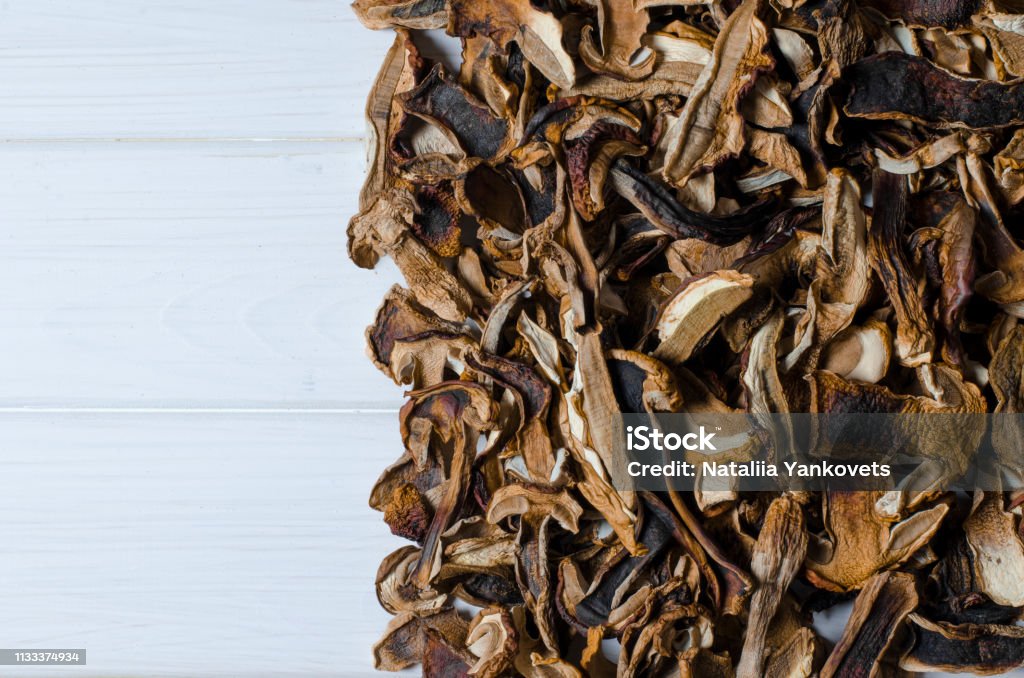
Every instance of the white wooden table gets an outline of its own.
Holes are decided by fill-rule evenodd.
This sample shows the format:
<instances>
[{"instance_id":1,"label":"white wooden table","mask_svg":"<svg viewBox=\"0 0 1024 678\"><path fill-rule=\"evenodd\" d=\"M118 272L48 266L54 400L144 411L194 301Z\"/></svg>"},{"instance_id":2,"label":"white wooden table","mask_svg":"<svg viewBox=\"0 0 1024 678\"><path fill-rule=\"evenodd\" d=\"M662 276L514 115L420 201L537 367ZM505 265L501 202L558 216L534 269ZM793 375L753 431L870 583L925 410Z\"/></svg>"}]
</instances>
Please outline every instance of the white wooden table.
<instances>
[{"instance_id":1,"label":"white wooden table","mask_svg":"<svg viewBox=\"0 0 1024 678\"><path fill-rule=\"evenodd\" d=\"M376 603L372 582L380 559L402 543L365 504L373 480L400 452L395 415L402 396L364 357L362 332L396 273L386 262L376 273L358 270L346 260L344 231L363 177L365 95L392 36L362 29L343 0L8 0L0 4L0 525L0 647L87 647L87 667L0 669L0 676L303 676L371 676L370 648L389 618Z\"/></svg>"},{"instance_id":2,"label":"white wooden table","mask_svg":"<svg viewBox=\"0 0 1024 678\"><path fill-rule=\"evenodd\" d=\"M402 394L365 360L362 334L386 288L397 279L393 268L362 272L346 260L344 231L363 177L365 95L392 37L360 27L343 0L9 0L0 5L0 525L0 647L87 647L88 666L57 669L0 667L0 676L369 676L370 647L388 621L372 591L377 562L401 543L366 505L368 490L381 469L400 453L395 414Z\"/></svg>"}]
</instances>

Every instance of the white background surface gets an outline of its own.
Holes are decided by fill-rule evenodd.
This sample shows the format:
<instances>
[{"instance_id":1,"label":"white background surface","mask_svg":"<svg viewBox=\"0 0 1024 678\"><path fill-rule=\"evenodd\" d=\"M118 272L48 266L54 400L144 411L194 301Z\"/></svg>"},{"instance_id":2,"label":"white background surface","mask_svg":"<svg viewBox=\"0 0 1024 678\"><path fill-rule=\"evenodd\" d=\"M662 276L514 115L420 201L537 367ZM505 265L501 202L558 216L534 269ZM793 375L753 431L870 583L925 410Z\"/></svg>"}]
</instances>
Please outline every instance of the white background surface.
<instances>
[{"instance_id":1,"label":"white background surface","mask_svg":"<svg viewBox=\"0 0 1024 678\"><path fill-rule=\"evenodd\" d=\"M370 676L370 648L389 618L377 605L372 584L380 558L401 544L365 503L378 472L401 453L394 413L402 396L364 357L362 333L395 273L359 271L346 260L344 230L362 180L365 96L392 36L362 29L343 0L8 0L0 4L0 374L0 647L86 647L89 666L53 669L0 667L0 676Z\"/></svg>"},{"instance_id":2,"label":"white background surface","mask_svg":"<svg viewBox=\"0 0 1024 678\"><path fill-rule=\"evenodd\" d=\"M395 413L402 394L365 359L362 332L396 273L386 263L376 272L358 270L346 260L344 230L362 180L365 96L392 35L362 29L343 0L7 0L0 4L0 519L0 647L86 647L89 666L61 670L0 667L0 676L370 676L370 647L389 618L377 605L372 584L379 559L402 543L365 504L374 479L400 452Z\"/></svg>"}]
</instances>

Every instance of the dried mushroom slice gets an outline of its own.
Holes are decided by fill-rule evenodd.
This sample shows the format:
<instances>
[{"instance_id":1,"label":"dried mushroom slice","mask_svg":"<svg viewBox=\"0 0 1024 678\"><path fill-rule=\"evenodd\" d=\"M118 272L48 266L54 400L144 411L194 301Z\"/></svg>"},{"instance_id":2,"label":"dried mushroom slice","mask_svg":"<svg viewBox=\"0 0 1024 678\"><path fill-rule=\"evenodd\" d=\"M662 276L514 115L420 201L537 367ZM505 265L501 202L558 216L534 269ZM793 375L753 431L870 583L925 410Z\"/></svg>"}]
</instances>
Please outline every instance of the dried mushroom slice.
<instances>
[{"instance_id":1,"label":"dried mushroom slice","mask_svg":"<svg viewBox=\"0 0 1024 678\"><path fill-rule=\"evenodd\" d=\"M914 638L913 648L900 660L900 667L909 671L942 671L980 675L997 675L1024 666L1024 630L1015 625L981 624L969 624L955 625L943 622L933 622L917 614L911 614L909 618Z\"/></svg>"},{"instance_id":2,"label":"dried mushroom slice","mask_svg":"<svg viewBox=\"0 0 1024 678\"><path fill-rule=\"evenodd\" d=\"M600 33L600 44L595 40L594 29L591 25L584 25L580 34L579 53L582 60L592 71L626 80L641 80L652 73L656 55L649 50L639 59L634 58L648 27L650 18L646 7L636 7L633 0L596 0L598 29Z\"/></svg>"},{"instance_id":3,"label":"dried mushroom slice","mask_svg":"<svg viewBox=\"0 0 1024 678\"><path fill-rule=\"evenodd\" d=\"M398 26L414 29L434 29L443 28L447 23L447 9L445 0L354 0L353 9L363 24L369 28L378 29Z\"/></svg>"},{"instance_id":4,"label":"dried mushroom slice","mask_svg":"<svg viewBox=\"0 0 1024 678\"><path fill-rule=\"evenodd\" d=\"M948 505L942 504L914 513L897 522L879 512L876 503L883 493L870 491L845 492L831 491L824 496L823 509L828 548L827 559L819 560L817 555L809 555L806 564L808 578L818 586L828 590L840 592L861 589L870 577L905 562L929 541L939 528L949 509Z\"/></svg>"},{"instance_id":5,"label":"dried mushroom slice","mask_svg":"<svg viewBox=\"0 0 1024 678\"><path fill-rule=\"evenodd\" d=\"M842 76L851 89L844 111L851 116L875 119L905 119L942 128L958 127L976 129L989 129L1020 125L1024 120L1024 88L1019 84L1005 84L956 76L921 58L896 51L868 57L845 70Z\"/></svg>"},{"instance_id":6,"label":"dried mushroom slice","mask_svg":"<svg viewBox=\"0 0 1024 678\"><path fill-rule=\"evenodd\" d=\"M696 82L678 119L666 132L663 142L665 160L663 171L666 180L682 185L697 173L712 169L729 157L739 155L744 145L743 119L739 111L740 99L753 87L759 74L770 69L774 62L765 51L768 41L768 29L758 17L760 0L742 2L725 22L716 40L710 60Z\"/></svg>"},{"instance_id":7,"label":"dried mushroom slice","mask_svg":"<svg viewBox=\"0 0 1024 678\"><path fill-rule=\"evenodd\" d=\"M842 636L829 657L820 674L821 678L832 678L836 676L851 675L882 676L886 673L878 664L894 641L904 619L917 607L918 597L914 575L902 572L885 572L873 576L856 598L853 609Z\"/></svg>"}]
</instances>

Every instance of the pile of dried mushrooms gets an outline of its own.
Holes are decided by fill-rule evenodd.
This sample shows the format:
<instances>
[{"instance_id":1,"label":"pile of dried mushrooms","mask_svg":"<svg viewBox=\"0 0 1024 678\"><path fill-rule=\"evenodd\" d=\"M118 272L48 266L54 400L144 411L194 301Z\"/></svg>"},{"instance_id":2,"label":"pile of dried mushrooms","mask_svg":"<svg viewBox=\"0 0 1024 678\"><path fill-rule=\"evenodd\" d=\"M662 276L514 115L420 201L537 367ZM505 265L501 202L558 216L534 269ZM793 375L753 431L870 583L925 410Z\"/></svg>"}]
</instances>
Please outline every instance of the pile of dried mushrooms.
<instances>
[{"instance_id":1,"label":"pile of dried mushrooms","mask_svg":"<svg viewBox=\"0 0 1024 678\"><path fill-rule=\"evenodd\" d=\"M609 480L613 412L824 412L851 405L866 412L1024 412L1024 286L1024 3L962 0L357 0L353 8L366 26L397 33L368 100L372 157L358 212L349 225L349 254L363 268L390 256L407 281L388 292L367 334L372 360L409 394L398 421L405 448L373 488L370 500L393 532L412 542L386 557L376 577L379 602L395 617L373 650L377 667L393 671L421 662L425 676L724 676L893 676L929 670L992 674L1024 665L1024 550L1020 492L900 494L866 492L616 492ZM426 29L442 29L462 42L461 67L452 72L417 48ZM813 627L815 614L849 600L853 611L839 641L828 642Z\"/></svg>"}]
</instances>

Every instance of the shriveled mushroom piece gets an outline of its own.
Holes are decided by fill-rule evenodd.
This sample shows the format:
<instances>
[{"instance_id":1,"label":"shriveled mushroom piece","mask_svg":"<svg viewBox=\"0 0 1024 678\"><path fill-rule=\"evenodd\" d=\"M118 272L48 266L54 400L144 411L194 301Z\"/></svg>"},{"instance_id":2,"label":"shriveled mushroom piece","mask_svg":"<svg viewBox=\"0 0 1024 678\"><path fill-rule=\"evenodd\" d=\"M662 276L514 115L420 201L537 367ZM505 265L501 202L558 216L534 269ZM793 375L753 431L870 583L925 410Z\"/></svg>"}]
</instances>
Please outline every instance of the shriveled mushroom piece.
<instances>
[{"instance_id":1,"label":"shriveled mushroom piece","mask_svg":"<svg viewBox=\"0 0 1024 678\"><path fill-rule=\"evenodd\" d=\"M709 62L695 84L677 121L667 130L663 142L665 161L663 172L666 180L682 185L697 173L713 168L728 158L739 154L742 150L744 138L742 117L738 109L741 97L754 86L758 74L771 68L773 59L764 52L768 42L768 30L758 16L761 0L742 2L727 19L718 36Z\"/></svg>"},{"instance_id":2,"label":"shriveled mushroom piece","mask_svg":"<svg viewBox=\"0 0 1024 678\"><path fill-rule=\"evenodd\" d=\"M906 616L916 608L918 601L914 575L902 572L885 572L873 576L856 598L853 609L842 636L827 661L820 674L824 678L846 675L885 675L878 663L889 647L894 643L896 634Z\"/></svg>"},{"instance_id":3,"label":"shriveled mushroom piece","mask_svg":"<svg viewBox=\"0 0 1024 678\"><path fill-rule=\"evenodd\" d=\"M901 242L902 231L905 227L907 198L906 181L902 176L876 170L874 177L874 198L876 209L870 232L869 245L873 266L893 305L897 326L895 343L896 355L903 364L912 367L931 361L935 339L921 299L923 283L912 271Z\"/></svg>"},{"instance_id":4,"label":"shriveled mushroom piece","mask_svg":"<svg viewBox=\"0 0 1024 678\"><path fill-rule=\"evenodd\" d=\"M353 8L359 18L369 28L378 29L396 26L418 29L433 29L442 28L448 23L446 3L440 0L354 0Z\"/></svg>"},{"instance_id":5,"label":"shriveled mushroom piece","mask_svg":"<svg viewBox=\"0 0 1024 678\"><path fill-rule=\"evenodd\" d=\"M1024 120L1024 88L1019 84L1004 84L955 76L922 58L894 51L869 57L851 66L842 74L853 90L844 108L848 115L875 119L910 119L943 128L959 127L984 129L1020 125Z\"/></svg>"},{"instance_id":6,"label":"shriveled mushroom piece","mask_svg":"<svg viewBox=\"0 0 1024 678\"><path fill-rule=\"evenodd\" d=\"M445 474L444 486L429 527L423 537L424 548L415 567L414 582L422 588L434 577L441 567L440 537L454 517L467 492L478 439L481 433L492 427L495 407L485 389L478 385L461 382L444 382L410 394L410 400L401 412L400 418L403 441L418 466L426 466L428 456L438 456Z\"/></svg>"},{"instance_id":7,"label":"shriveled mushroom piece","mask_svg":"<svg viewBox=\"0 0 1024 678\"><path fill-rule=\"evenodd\" d=\"M888 516L880 515L875 503L881 496L881 492L828 492L825 497L823 508L827 538L820 553L809 554L806 565L808 577L817 585L828 590L843 592L862 588L871 576L903 563L927 543L939 528L949 509L948 505L942 504L911 514L901 521L895 522Z\"/></svg>"},{"instance_id":8,"label":"shriveled mushroom piece","mask_svg":"<svg viewBox=\"0 0 1024 678\"><path fill-rule=\"evenodd\" d=\"M374 645L373 652L375 668L388 671L398 671L423 661L431 648L437 648L443 651L447 647L461 646L464 642L467 630L467 624L454 609L449 608L430 616L422 617L407 612L397 615L390 622L381 639Z\"/></svg>"},{"instance_id":9,"label":"shriveled mushroom piece","mask_svg":"<svg viewBox=\"0 0 1024 678\"><path fill-rule=\"evenodd\" d=\"M637 8L633 0L596 0L598 29L600 33L600 45L595 39L593 26L587 25L583 26L580 36L579 52L582 59L591 70L626 80L638 80L650 75L655 63L655 54L649 51L637 63L633 58L648 27L649 17L646 7Z\"/></svg>"},{"instance_id":10,"label":"shriveled mushroom piece","mask_svg":"<svg viewBox=\"0 0 1024 678\"><path fill-rule=\"evenodd\" d=\"M549 13L536 8L532 4L519 2L515 0L448 0L449 12L448 33L464 37L483 35L502 48L514 40L528 61L552 82L562 87L572 87L576 77L575 64L562 43L564 29L556 17Z\"/></svg>"},{"instance_id":11,"label":"shriveled mushroom piece","mask_svg":"<svg viewBox=\"0 0 1024 678\"><path fill-rule=\"evenodd\" d=\"M662 310L655 328L658 339L657 347L653 353L654 357L675 364L685 361L699 344L723 319L751 297L754 280L749 276L726 270L712 273L689 282L670 300Z\"/></svg>"},{"instance_id":12,"label":"shriveled mushroom piece","mask_svg":"<svg viewBox=\"0 0 1024 678\"><path fill-rule=\"evenodd\" d=\"M737 671L738 675L761 675L767 651L766 642L768 630L784 593L802 566L807 547L807 536L801 507L792 497L783 496L773 502L766 515L765 522L751 558L752 573L757 581L757 587L751 599L747 633Z\"/></svg>"},{"instance_id":13,"label":"shriveled mushroom piece","mask_svg":"<svg viewBox=\"0 0 1024 678\"><path fill-rule=\"evenodd\" d=\"M1024 629L1013 625L991 624L964 624L956 625L945 622L933 622L916 613L909 617L914 638L913 647L900 661L900 667L909 671L942 671L980 675L996 675L1024 666Z\"/></svg>"}]
</instances>

